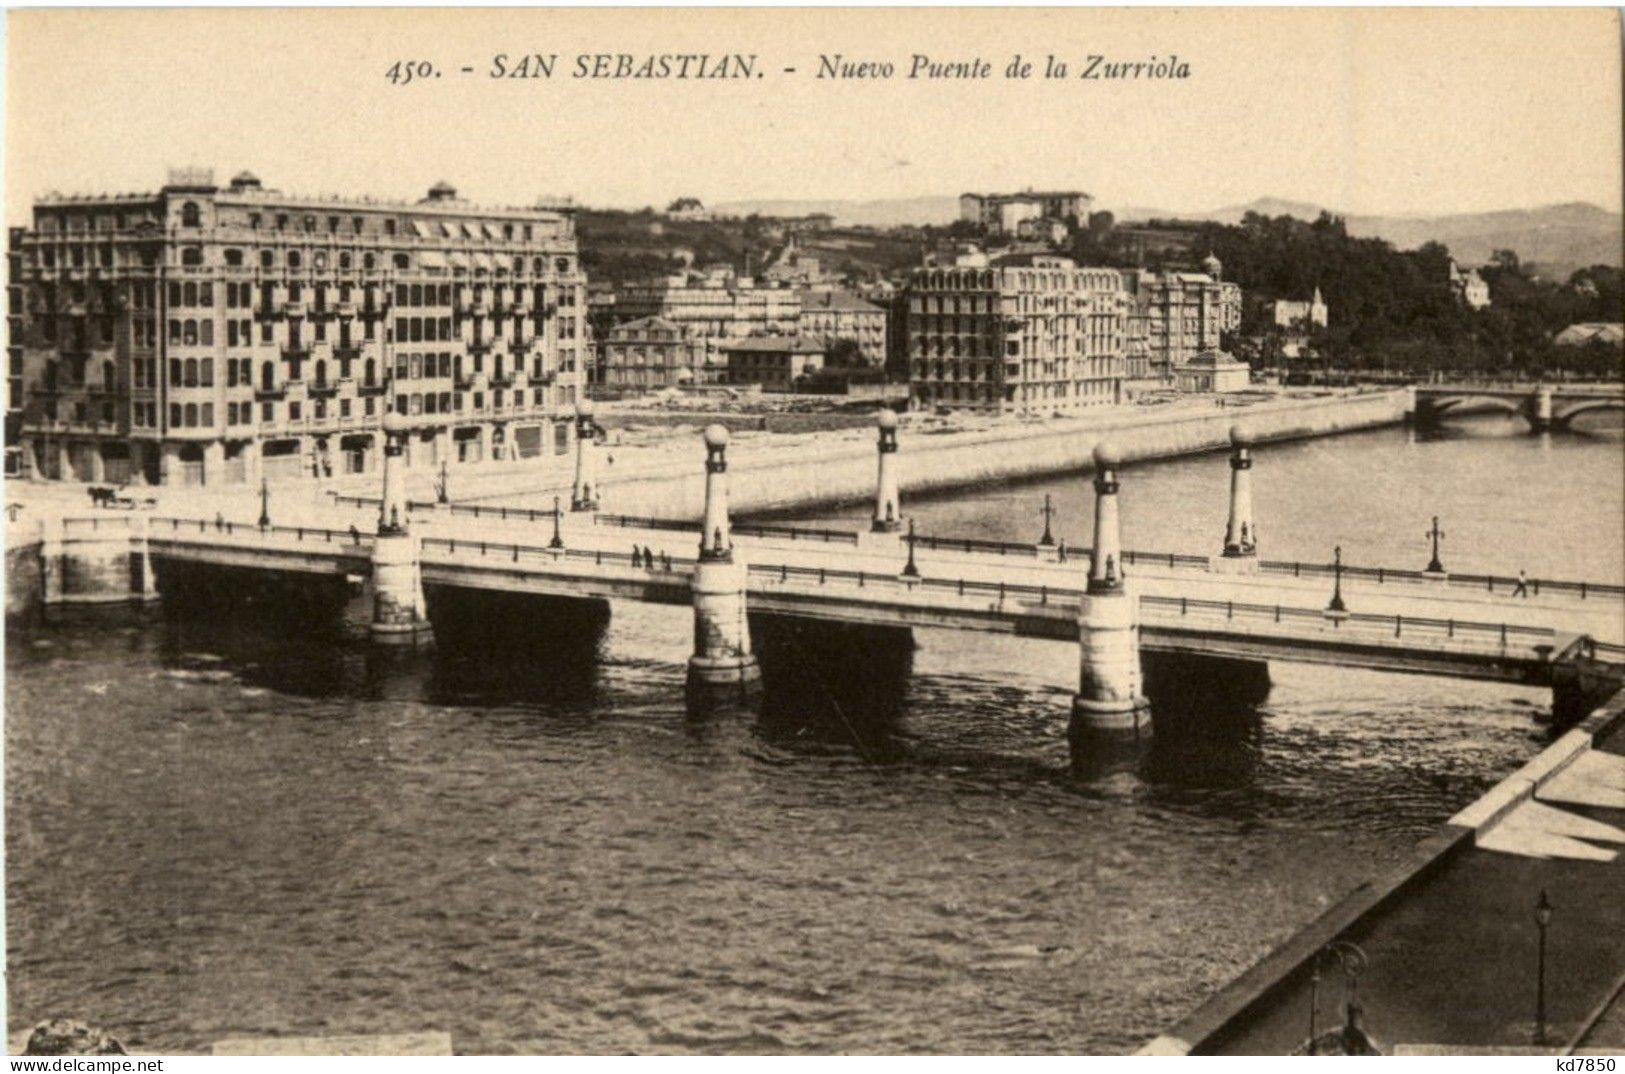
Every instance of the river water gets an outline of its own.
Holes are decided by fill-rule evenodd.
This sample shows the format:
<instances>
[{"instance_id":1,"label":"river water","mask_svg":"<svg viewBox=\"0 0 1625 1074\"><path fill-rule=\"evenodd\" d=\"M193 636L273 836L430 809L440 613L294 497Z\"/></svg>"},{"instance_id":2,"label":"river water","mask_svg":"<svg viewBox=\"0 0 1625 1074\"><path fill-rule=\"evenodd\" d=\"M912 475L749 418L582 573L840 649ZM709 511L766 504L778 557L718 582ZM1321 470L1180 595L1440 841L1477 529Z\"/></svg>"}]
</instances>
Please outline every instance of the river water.
<instances>
[{"instance_id":1,"label":"river water","mask_svg":"<svg viewBox=\"0 0 1625 1074\"><path fill-rule=\"evenodd\" d=\"M915 648L778 634L764 641L769 691L760 713L688 719L682 695L690 613L678 607L499 604L425 657L378 658L357 635L358 612L263 592L249 605L203 583L144 624L110 619L9 634L6 660L7 926L11 1029L60 1013L90 1020L144 1051L196 1051L225 1036L448 1030L462 1052L1062 1052L1130 1050L1180 1016L1351 887L1374 874L1538 747L1542 692L1501 685L1280 665L1261 708L1072 764L1064 734L1077 656L1058 643L921 630ZM1447 567L1614 581L1625 577L1620 435L1528 437L1517 422L1484 419L1424 441L1397 429L1259 449L1254 486L1264 555L1322 561L1341 542L1348 562L1422 567L1429 516L1441 515ZM1227 471L1217 455L1128 468L1123 475L1124 543L1133 548L1215 551L1223 528ZM1087 481L1077 476L908 504L924 531L1031 540L1048 491L1061 535L1084 543Z\"/></svg>"}]
</instances>

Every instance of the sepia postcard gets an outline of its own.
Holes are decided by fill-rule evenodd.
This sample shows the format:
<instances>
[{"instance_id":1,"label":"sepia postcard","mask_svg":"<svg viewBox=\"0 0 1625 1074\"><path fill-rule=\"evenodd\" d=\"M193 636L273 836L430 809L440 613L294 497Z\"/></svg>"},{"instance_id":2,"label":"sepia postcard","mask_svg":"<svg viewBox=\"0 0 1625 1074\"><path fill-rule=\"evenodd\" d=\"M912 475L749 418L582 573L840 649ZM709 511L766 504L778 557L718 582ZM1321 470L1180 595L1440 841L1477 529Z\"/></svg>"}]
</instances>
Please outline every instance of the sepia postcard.
<instances>
[{"instance_id":1,"label":"sepia postcard","mask_svg":"<svg viewBox=\"0 0 1625 1074\"><path fill-rule=\"evenodd\" d=\"M1625 421L1620 12L1609 8L33 8L5 15L5 1005L8 1046L17 1069L145 1071L258 1056L719 1055L1527 1055L1563 1070L1610 1071L1625 1042Z\"/></svg>"}]
</instances>

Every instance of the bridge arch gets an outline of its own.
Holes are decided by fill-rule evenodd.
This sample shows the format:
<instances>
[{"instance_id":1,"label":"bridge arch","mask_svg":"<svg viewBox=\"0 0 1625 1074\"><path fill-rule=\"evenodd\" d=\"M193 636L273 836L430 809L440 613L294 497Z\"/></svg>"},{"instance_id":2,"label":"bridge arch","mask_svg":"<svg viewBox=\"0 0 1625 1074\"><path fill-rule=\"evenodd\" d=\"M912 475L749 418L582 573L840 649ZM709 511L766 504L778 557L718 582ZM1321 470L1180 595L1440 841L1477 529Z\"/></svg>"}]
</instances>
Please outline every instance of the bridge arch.
<instances>
[{"instance_id":1,"label":"bridge arch","mask_svg":"<svg viewBox=\"0 0 1625 1074\"><path fill-rule=\"evenodd\" d=\"M1613 398L1611 399L1596 399L1581 401L1554 413L1553 418L1554 426L1567 427L1573 419L1583 414L1604 410L1625 410L1625 398Z\"/></svg>"}]
</instances>

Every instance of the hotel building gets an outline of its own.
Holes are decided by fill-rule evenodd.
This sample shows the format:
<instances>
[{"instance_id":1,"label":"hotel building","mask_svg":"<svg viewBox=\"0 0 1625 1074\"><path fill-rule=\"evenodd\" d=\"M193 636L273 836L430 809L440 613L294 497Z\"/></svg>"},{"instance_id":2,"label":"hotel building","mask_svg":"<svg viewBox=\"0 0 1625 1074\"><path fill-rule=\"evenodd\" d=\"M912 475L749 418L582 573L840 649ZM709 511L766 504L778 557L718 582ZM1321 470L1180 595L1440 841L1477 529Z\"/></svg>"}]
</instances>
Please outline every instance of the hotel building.
<instances>
[{"instance_id":1,"label":"hotel building","mask_svg":"<svg viewBox=\"0 0 1625 1074\"><path fill-rule=\"evenodd\" d=\"M442 182L417 203L293 196L265 188L247 171L220 188L206 169L176 170L158 193L42 198L34 206L33 227L11 229L9 245L9 365L21 371L23 468L28 474L53 479L208 486L291 477L371 472L381 461L383 413L394 409L409 422L408 462L416 466L528 457L569 450L572 410L586 370L585 298L572 217L567 210L475 207Z\"/></svg>"},{"instance_id":2,"label":"hotel building","mask_svg":"<svg viewBox=\"0 0 1625 1074\"><path fill-rule=\"evenodd\" d=\"M907 325L906 336L911 400L918 406L963 409L986 413L1067 413L1120 401L1130 297L1124 289L1122 273L1114 269L1080 268L1064 257L1031 256L1005 260L987 267L931 267L915 271L906 294Z\"/></svg>"}]
</instances>

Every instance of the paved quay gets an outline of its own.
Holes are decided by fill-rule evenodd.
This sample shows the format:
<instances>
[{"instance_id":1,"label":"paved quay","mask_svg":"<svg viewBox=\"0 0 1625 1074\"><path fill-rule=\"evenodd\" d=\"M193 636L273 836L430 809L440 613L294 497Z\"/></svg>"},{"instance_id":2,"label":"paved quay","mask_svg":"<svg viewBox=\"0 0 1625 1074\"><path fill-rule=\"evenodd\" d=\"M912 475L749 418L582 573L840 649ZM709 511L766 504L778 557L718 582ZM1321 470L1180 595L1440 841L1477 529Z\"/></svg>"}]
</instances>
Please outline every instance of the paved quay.
<instances>
[{"instance_id":1,"label":"paved quay","mask_svg":"<svg viewBox=\"0 0 1625 1074\"><path fill-rule=\"evenodd\" d=\"M1418 847L1413 861L1355 891L1142 1050L1148 1054L1287 1054L1301 1049L1309 1037L1313 963L1320 962L1317 1034L1342 1027L1349 986L1339 959L1321 954L1331 945L1353 944L1365 958L1352 990L1363 1012L1363 1027L1384 1051L1421 1053L1475 1048L1534 1049L1551 1054L1577 1049L1625 1049L1625 1016L1619 991L1625 967L1625 726L1625 691ZM1537 1038L1540 927L1536 911L1544 892L1551 907L1546 939L1544 1045Z\"/></svg>"}]
</instances>

